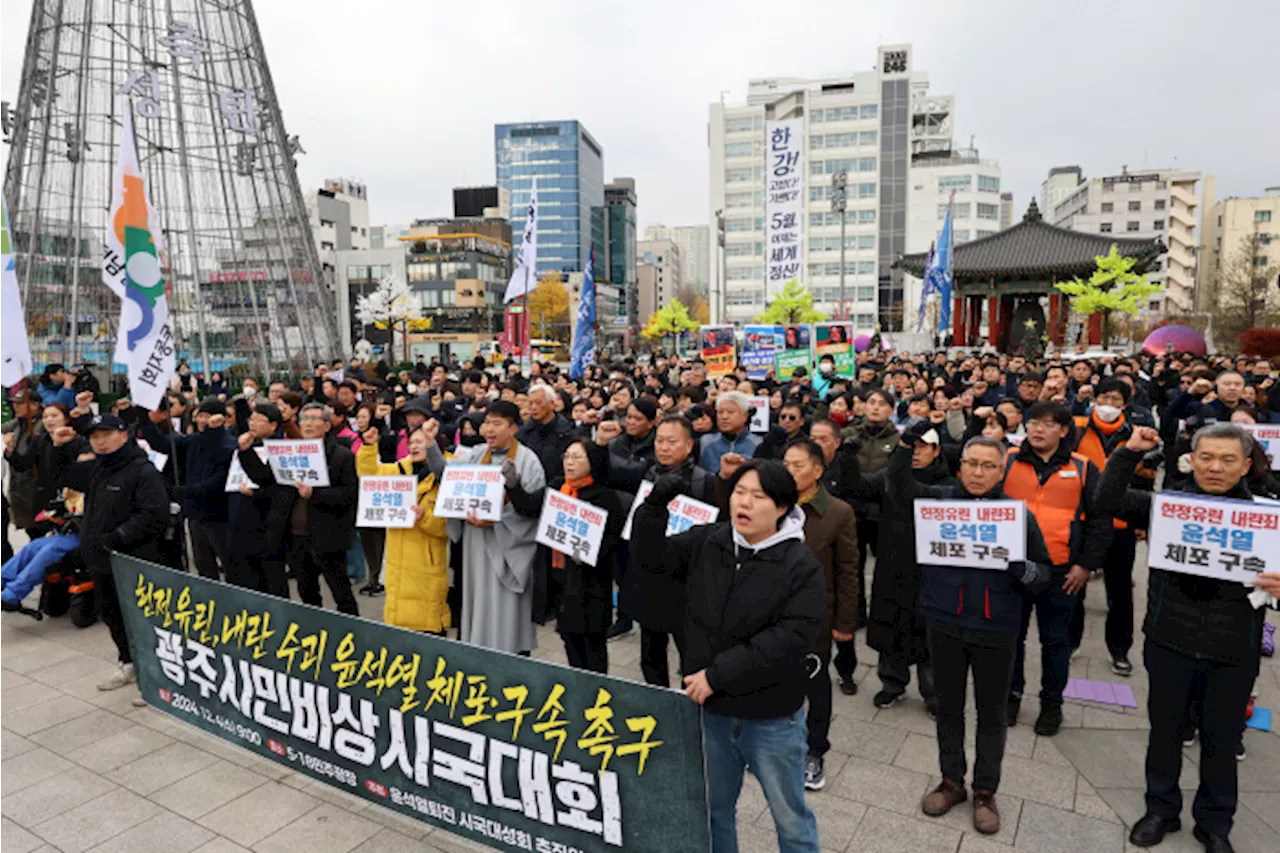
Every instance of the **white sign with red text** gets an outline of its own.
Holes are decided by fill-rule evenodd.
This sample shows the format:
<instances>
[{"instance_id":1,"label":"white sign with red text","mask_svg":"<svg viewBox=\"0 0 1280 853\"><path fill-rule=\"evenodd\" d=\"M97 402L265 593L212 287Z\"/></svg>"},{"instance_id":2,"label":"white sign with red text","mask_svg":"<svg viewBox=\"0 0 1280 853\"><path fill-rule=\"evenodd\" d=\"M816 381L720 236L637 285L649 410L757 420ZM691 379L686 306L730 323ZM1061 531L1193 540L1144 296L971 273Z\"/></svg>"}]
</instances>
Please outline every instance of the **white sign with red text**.
<instances>
[{"instance_id":1,"label":"white sign with red text","mask_svg":"<svg viewBox=\"0 0 1280 853\"><path fill-rule=\"evenodd\" d=\"M500 522L504 500L504 481L500 465L448 464L444 470L434 512L437 517L444 518L465 519L473 513L480 521Z\"/></svg>"},{"instance_id":2,"label":"white sign with red text","mask_svg":"<svg viewBox=\"0 0 1280 853\"><path fill-rule=\"evenodd\" d=\"M988 501L915 499L916 562L923 564L999 570L1006 570L1010 563L1025 560L1026 549L1025 506L1023 501L1005 500Z\"/></svg>"},{"instance_id":3,"label":"white sign with red text","mask_svg":"<svg viewBox=\"0 0 1280 853\"><path fill-rule=\"evenodd\" d=\"M1275 571L1280 560L1280 506L1269 504L1178 493L1165 493L1152 495L1148 540L1148 565L1153 568L1249 584L1263 571Z\"/></svg>"},{"instance_id":4,"label":"white sign with red text","mask_svg":"<svg viewBox=\"0 0 1280 853\"><path fill-rule=\"evenodd\" d=\"M1237 424L1252 434L1255 440L1262 444L1271 461L1271 471L1280 471L1280 424Z\"/></svg>"},{"instance_id":5,"label":"white sign with red text","mask_svg":"<svg viewBox=\"0 0 1280 853\"><path fill-rule=\"evenodd\" d=\"M595 566L598 558L608 515L607 511L588 503L548 488L545 493L544 505L539 522L536 541L564 554L581 563Z\"/></svg>"},{"instance_id":6,"label":"white sign with red text","mask_svg":"<svg viewBox=\"0 0 1280 853\"><path fill-rule=\"evenodd\" d=\"M229 493L238 492L241 485L246 485L251 489L257 489L256 484L250 479L240 463L238 453L233 453L227 479L225 484L224 491ZM254 448L255 452L263 462L267 462L268 456L266 448L259 446Z\"/></svg>"},{"instance_id":7,"label":"white sign with red text","mask_svg":"<svg viewBox=\"0 0 1280 853\"><path fill-rule=\"evenodd\" d=\"M418 520L413 511L417 501L417 477L411 475L397 476L363 476L359 478L360 485L357 508L356 527L411 529Z\"/></svg>"},{"instance_id":8,"label":"white sign with red text","mask_svg":"<svg viewBox=\"0 0 1280 853\"><path fill-rule=\"evenodd\" d=\"M268 454L267 461L278 484L285 485L305 483L313 487L328 487L330 483L324 441L317 439L299 439L297 440L268 440L263 442Z\"/></svg>"},{"instance_id":9,"label":"white sign with red text","mask_svg":"<svg viewBox=\"0 0 1280 853\"><path fill-rule=\"evenodd\" d=\"M752 433L767 433L769 429L769 396L755 396L747 398L750 411L750 424L749 428Z\"/></svg>"},{"instance_id":10,"label":"white sign with red text","mask_svg":"<svg viewBox=\"0 0 1280 853\"><path fill-rule=\"evenodd\" d=\"M668 503L669 516L666 534L669 537L686 531L692 527L712 523L717 520L719 512L718 508L681 494ZM646 480L641 483L628 515L627 521L622 532L622 538L629 541L631 534L631 526L635 511L653 489L653 483Z\"/></svg>"}]
</instances>

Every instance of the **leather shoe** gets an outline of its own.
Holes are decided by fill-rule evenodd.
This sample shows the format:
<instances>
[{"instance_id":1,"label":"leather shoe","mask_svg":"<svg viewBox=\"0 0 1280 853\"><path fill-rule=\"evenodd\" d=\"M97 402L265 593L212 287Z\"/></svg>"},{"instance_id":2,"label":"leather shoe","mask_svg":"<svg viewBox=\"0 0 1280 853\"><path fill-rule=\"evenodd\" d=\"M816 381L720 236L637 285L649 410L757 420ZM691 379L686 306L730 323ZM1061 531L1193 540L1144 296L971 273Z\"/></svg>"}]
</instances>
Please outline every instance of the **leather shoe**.
<instances>
[{"instance_id":1,"label":"leather shoe","mask_svg":"<svg viewBox=\"0 0 1280 853\"><path fill-rule=\"evenodd\" d=\"M975 790L973 798L973 827L980 833L991 836L1000 830L1000 816L996 805L994 792Z\"/></svg>"},{"instance_id":2,"label":"leather shoe","mask_svg":"<svg viewBox=\"0 0 1280 853\"><path fill-rule=\"evenodd\" d=\"M1135 847L1149 847L1159 844L1167 832L1176 832L1181 830L1181 822L1179 817L1164 818L1152 813L1147 813L1133 825L1128 839Z\"/></svg>"},{"instance_id":3,"label":"leather shoe","mask_svg":"<svg viewBox=\"0 0 1280 853\"><path fill-rule=\"evenodd\" d=\"M967 799L967 793L964 786L944 778L940 784L923 798L921 806L924 813L930 816L938 817L946 814L951 808Z\"/></svg>"},{"instance_id":4,"label":"leather shoe","mask_svg":"<svg viewBox=\"0 0 1280 853\"><path fill-rule=\"evenodd\" d=\"M1228 839L1225 837L1214 835L1196 825L1193 829L1193 835L1204 847L1207 853L1234 853L1233 848Z\"/></svg>"}]
</instances>

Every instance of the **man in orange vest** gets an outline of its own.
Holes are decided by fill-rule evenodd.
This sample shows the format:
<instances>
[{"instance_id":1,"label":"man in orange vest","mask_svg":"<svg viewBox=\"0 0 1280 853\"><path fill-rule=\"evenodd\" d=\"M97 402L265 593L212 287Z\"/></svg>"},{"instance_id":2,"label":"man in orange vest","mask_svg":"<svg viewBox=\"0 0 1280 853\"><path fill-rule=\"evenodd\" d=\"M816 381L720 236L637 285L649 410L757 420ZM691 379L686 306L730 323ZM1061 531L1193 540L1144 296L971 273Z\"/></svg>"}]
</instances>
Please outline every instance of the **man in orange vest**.
<instances>
[{"instance_id":1,"label":"man in orange vest","mask_svg":"<svg viewBox=\"0 0 1280 853\"><path fill-rule=\"evenodd\" d=\"M1063 691L1068 680L1071 652L1068 629L1080 593L1092 571L1102 566L1111 537L1111 518L1095 512L1094 498L1100 478L1098 466L1071 449L1072 417L1066 405L1046 401L1034 404L1025 414L1026 438L1020 447L1011 449L1007 458L1004 491L1009 497L1024 501L1044 535L1053 564L1052 580L1046 589L1035 594L1024 592L1021 628L1016 652L1007 713L1008 725L1015 726L1025 683L1024 669L1025 643L1033 608L1036 612L1042 659L1040 711L1033 730L1040 736L1056 735L1062 723Z\"/></svg>"}]
</instances>

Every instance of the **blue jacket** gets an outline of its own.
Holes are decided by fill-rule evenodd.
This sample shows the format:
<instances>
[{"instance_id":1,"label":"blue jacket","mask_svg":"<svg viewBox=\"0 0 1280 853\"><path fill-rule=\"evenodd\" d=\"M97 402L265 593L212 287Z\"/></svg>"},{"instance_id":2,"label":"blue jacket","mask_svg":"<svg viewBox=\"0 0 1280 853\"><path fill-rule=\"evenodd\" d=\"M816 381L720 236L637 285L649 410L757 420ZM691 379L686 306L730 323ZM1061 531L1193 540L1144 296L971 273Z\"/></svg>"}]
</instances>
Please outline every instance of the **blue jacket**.
<instances>
[{"instance_id":1,"label":"blue jacket","mask_svg":"<svg viewBox=\"0 0 1280 853\"><path fill-rule=\"evenodd\" d=\"M1221 400L1215 399L1208 403L1204 403L1201 397L1194 396L1187 391L1182 391L1170 403L1167 410L1167 417L1175 423L1179 420L1185 420L1193 416L1199 416L1203 422L1218 421L1229 421L1232 410L1227 407Z\"/></svg>"},{"instance_id":2,"label":"blue jacket","mask_svg":"<svg viewBox=\"0 0 1280 853\"><path fill-rule=\"evenodd\" d=\"M700 444L699 467L716 475L720 470L721 457L729 453L737 453L746 458L752 458L763 440L759 435L744 431L731 442L718 432L708 434L702 437Z\"/></svg>"},{"instance_id":3,"label":"blue jacket","mask_svg":"<svg viewBox=\"0 0 1280 853\"><path fill-rule=\"evenodd\" d=\"M39 386L38 392L40 396L42 405L46 406L60 403L65 405L69 410L75 407L75 391L71 388L67 388L63 386L42 382Z\"/></svg>"}]
</instances>

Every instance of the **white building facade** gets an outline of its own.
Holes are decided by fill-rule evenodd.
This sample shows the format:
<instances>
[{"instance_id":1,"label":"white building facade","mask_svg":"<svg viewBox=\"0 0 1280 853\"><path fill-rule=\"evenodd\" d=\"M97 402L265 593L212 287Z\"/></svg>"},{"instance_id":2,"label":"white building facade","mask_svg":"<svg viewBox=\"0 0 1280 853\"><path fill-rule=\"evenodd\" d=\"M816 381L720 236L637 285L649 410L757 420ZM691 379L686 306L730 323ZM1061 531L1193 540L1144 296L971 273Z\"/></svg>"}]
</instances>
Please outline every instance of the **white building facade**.
<instances>
[{"instance_id":1,"label":"white building facade","mask_svg":"<svg viewBox=\"0 0 1280 853\"><path fill-rule=\"evenodd\" d=\"M371 245L367 193L367 188L362 184L349 179L325 179L322 187L307 194L305 204L321 265L331 288L336 288L337 252L368 249Z\"/></svg>"}]
</instances>

